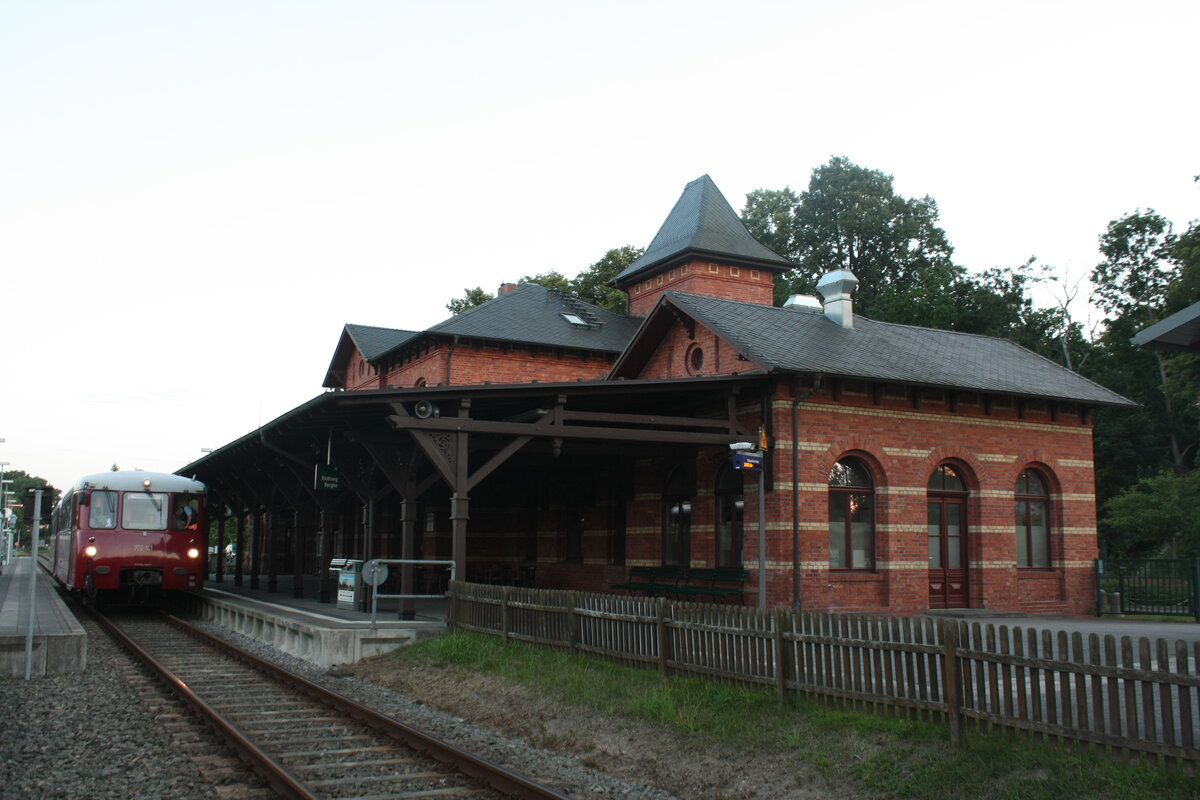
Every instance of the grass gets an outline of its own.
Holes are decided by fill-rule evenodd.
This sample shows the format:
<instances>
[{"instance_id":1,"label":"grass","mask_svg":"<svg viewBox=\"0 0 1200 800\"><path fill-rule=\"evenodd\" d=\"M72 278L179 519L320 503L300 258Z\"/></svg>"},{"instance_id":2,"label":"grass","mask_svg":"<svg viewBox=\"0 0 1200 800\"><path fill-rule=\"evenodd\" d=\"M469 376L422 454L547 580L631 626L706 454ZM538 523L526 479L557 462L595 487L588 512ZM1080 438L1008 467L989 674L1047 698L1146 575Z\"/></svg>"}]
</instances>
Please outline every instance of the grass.
<instances>
[{"instance_id":1,"label":"grass","mask_svg":"<svg viewBox=\"0 0 1200 800\"><path fill-rule=\"evenodd\" d=\"M609 717L646 721L680 733L734 745L746 750L779 753L781 770L802 763L829 782L847 781L855 787L901 798L1060 800L1065 797L1113 800L1164 798L1194 798L1200 795L1200 779L1159 767L1133 765L1066 747L1048 746L1025 738L971 733L952 747L945 725L851 712L796 700L781 703L772 696L715 682L680 678L662 681L654 671L620 666L600 659L463 632L453 632L397 651L387 657L434 666L453 665L519 684L565 702L581 705Z\"/></svg>"}]
</instances>

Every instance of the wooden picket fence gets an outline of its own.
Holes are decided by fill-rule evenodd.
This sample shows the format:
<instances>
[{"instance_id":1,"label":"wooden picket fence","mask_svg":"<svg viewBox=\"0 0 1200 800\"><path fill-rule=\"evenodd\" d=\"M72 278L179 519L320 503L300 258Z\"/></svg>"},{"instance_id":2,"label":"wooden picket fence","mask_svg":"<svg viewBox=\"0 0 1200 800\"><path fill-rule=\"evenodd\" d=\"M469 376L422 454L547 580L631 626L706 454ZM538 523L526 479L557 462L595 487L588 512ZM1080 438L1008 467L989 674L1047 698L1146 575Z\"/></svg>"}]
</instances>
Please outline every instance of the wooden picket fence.
<instances>
[{"instance_id":1,"label":"wooden picket fence","mask_svg":"<svg viewBox=\"0 0 1200 800\"><path fill-rule=\"evenodd\" d=\"M965 730L1002 731L1137 760L1195 769L1200 721L1200 644L1092 635L928 617L896 617L765 610L712 603L680 603L657 598L585 593L453 582L449 589L449 621L452 627L601 656L624 664L655 668L663 675L702 676L875 713L896 714L947 724L955 742Z\"/></svg>"}]
</instances>

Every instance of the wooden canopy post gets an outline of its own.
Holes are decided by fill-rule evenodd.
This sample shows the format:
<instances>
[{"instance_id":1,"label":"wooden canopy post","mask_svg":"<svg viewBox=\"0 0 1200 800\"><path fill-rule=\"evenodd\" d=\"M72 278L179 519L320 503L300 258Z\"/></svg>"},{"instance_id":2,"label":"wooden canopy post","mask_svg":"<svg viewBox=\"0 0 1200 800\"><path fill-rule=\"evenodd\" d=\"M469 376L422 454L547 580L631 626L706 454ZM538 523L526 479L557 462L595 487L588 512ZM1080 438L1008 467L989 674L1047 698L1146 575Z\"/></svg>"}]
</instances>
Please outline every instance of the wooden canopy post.
<instances>
[{"instance_id":1,"label":"wooden canopy post","mask_svg":"<svg viewBox=\"0 0 1200 800\"><path fill-rule=\"evenodd\" d=\"M261 559L262 520L263 510L259 508L254 510L251 520L251 531L250 588L258 589L260 585Z\"/></svg>"}]
</instances>

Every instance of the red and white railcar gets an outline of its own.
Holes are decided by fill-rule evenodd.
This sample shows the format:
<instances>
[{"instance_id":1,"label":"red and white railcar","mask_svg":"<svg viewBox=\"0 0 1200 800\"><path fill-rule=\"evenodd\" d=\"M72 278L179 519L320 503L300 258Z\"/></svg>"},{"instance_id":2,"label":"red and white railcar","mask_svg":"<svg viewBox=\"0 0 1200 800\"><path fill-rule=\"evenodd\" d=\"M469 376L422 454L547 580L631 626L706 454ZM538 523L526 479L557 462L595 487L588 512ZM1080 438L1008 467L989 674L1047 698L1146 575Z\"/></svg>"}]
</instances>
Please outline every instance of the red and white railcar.
<instances>
[{"instance_id":1,"label":"red and white railcar","mask_svg":"<svg viewBox=\"0 0 1200 800\"><path fill-rule=\"evenodd\" d=\"M82 477L63 497L53 512L53 574L67 589L81 591L93 598L100 592L111 593L116 601L147 602L166 592L200 590L205 576L206 525L205 506L206 487L203 483L176 475L138 471L115 471Z\"/></svg>"}]
</instances>

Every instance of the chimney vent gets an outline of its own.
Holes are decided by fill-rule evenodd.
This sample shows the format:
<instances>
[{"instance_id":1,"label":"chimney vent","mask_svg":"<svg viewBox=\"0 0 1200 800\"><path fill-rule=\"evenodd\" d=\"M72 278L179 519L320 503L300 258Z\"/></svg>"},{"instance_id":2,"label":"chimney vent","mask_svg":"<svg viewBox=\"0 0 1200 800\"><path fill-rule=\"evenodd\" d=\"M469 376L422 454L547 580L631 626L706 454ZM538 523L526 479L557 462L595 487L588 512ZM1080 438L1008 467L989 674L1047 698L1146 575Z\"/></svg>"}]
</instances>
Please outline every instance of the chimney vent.
<instances>
[{"instance_id":1,"label":"chimney vent","mask_svg":"<svg viewBox=\"0 0 1200 800\"><path fill-rule=\"evenodd\" d=\"M843 328L853 328L853 304L851 295L858 284L857 278L849 270L842 269L829 272L820 279L816 288L823 298L825 316Z\"/></svg>"},{"instance_id":2,"label":"chimney vent","mask_svg":"<svg viewBox=\"0 0 1200 800\"><path fill-rule=\"evenodd\" d=\"M502 283L497 292L497 297L508 293L516 289L518 284L512 283Z\"/></svg>"},{"instance_id":3,"label":"chimney vent","mask_svg":"<svg viewBox=\"0 0 1200 800\"><path fill-rule=\"evenodd\" d=\"M783 303L783 307L807 308L820 310L822 307L821 301L816 297L811 295L797 294L788 297L786 301Z\"/></svg>"}]
</instances>

